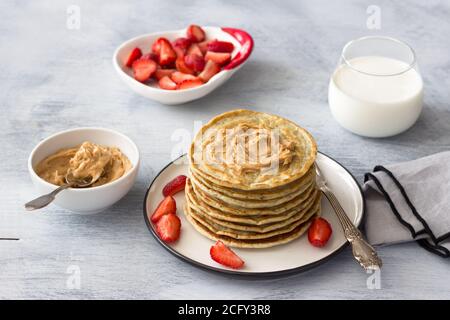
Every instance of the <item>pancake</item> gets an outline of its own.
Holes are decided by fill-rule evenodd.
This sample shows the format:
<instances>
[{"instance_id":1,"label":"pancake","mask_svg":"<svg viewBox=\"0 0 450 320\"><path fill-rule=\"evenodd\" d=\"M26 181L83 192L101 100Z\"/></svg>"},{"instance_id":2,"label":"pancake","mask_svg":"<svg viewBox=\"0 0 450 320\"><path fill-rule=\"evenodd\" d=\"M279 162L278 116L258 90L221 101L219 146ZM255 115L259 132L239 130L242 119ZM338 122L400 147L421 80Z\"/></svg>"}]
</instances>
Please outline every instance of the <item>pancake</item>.
<instances>
[{"instance_id":1,"label":"pancake","mask_svg":"<svg viewBox=\"0 0 450 320\"><path fill-rule=\"evenodd\" d=\"M221 241L228 246L244 248L265 248L283 244L298 238L307 230L313 218L321 215L321 194L316 185L316 169L314 164L317 152L316 142L308 132L291 121L269 114L247 110L234 110L217 116L210 121L196 134L188 152L189 177L186 181L184 211L186 218L198 232L210 239Z\"/></svg>"},{"instance_id":2,"label":"pancake","mask_svg":"<svg viewBox=\"0 0 450 320\"><path fill-rule=\"evenodd\" d=\"M233 206L239 207L250 208L258 208L271 207L275 206L280 205L293 199L301 194L309 187L315 182L315 171L309 171L307 175L295 190L281 197L277 198L258 200L248 199L244 200L231 197L209 187L204 185L200 180L196 180L195 176L191 176L191 182L209 197L215 198L222 202L227 203Z\"/></svg>"},{"instance_id":3,"label":"pancake","mask_svg":"<svg viewBox=\"0 0 450 320\"><path fill-rule=\"evenodd\" d=\"M189 160L191 169L195 172L202 172L209 176L213 182L220 186L246 190L270 189L285 185L302 177L314 163L317 152L317 146L312 136L304 129L286 119L265 113L239 109L224 113L214 118L201 128L195 137L189 151ZM253 151L258 150L256 155Z\"/></svg>"},{"instance_id":4,"label":"pancake","mask_svg":"<svg viewBox=\"0 0 450 320\"><path fill-rule=\"evenodd\" d=\"M207 195L196 187L195 185L191 184L193 191L198 198L210 206L215 208L225 213L237 215L241 215L245 216L252 215L278 215L282 214L291 209L300 205L308 199L308 198L315 189L315 183L311 183L308 187L303 193L297 196L290 201L277 206L260 208L247 208L235 206L223 202Z\"/></svg>"},{"instance_id":5,"label":"pancake","mask_svg":"<svg viewBox=\"0 0 450 320\"><path fill-rule=\"evenodd\" d=\"M317 214L320 209L320 203L310 209L298 219L291 221L289 219L285 225L277 226L270 225L263 231L239 230L237 225L224 226L217 223L210 219L205 215L200 214L188 206L189 213L192 217L217 235L223 235L237 239L259 239L268 238L280 234L287 233L291 231L301 224L309 220L312 216Z\"/></svg>"},{"instance_id":6,"label":"pancake","mask_svg":"<svg viewBox=\"0 0 450 320\"><path fill-rule=\"evenodd\" d=\"M249 225L260 226L267 224L283 221L290 218L311 206L316 198L320 196L320 194L316 189L314 192L305 202L298 206L291 209L280 215L258 215L248 216L228 214L206 204L196 197L195 193L191 191L192 188L188 180L186 184L186 202L197 211L219 220Z\"/></svg>"},{"instance_id":7,"label":"pancake","mask_svg":"<svg viewBox=\"0 0 450 320\"><path fill-rule=\"evenodd\" d=\"M271 199L284 197L286 195L294 192L301 188L305 182L303 181L311 177L308 175L313 174L315 177L315 168L313 165L306 174L300 178L289 183L283 186L275 188L255 190L251 191L225 187L218 185L211 181L211 177L206 176L203 172L195 171L190 169L189 172L191 179L196 181L209 188L226 196L237 199L246 200L267 200Z\"/></svg>"},{"instance_id":8,"label":"pancake","mask_svg":"<svg viewBox=\"0 0 450 320\"><path fill-rule=\"evenodd\" d=\"M292 223L289 225L282 228L271 231L265 233L261 233L245 232L237 230L226 228L221 228L210 221L204 220L197 216L193 210L189 209L191 217L215 234L221 236L225 236L236 239L241 240L254 240L270 238L274 236L281 235L285 233L288 233L293 230L297 227L310 219L317 212L311 211L305 219L302 219Z\"/></svg>"},{"instance_id":9,"label":"pancake","mask_svg":"<svg viewBox=\"0 0 450 320\"><path fill-rule=\"evenodd\" d=\"M248 232L264 233L282 228L302 219L309 214L314 211L320 209L320 193L317 193L317 197L301 210L287 217L283 220L275 221L270 221L266 223L258 225L247 224L240 221L232 221L229 219L223 220L204 212L202 208L194 205L188 200L186 204L191 208L191 212L194 211L199 218L217 225L223 228L226 228Z\"/></svg>"},{"instance_id":10,"label":"pancake","mask_svg":"<svg viewBox=\"0 0 450 320\"><path fill-rule=\"evenodd\" d=\"M311 223L311 220L315 217L313 217L308 221L301 225L300 225L293 230L287 233L277 235L269 238L263 239L236 239L226 236L218 235L211 231L189 215L189 210L185 207L185 214L187 219L194 227L197 231L206 237L210 239L215 241L220 240L226 245L231 247L244 248L253 248L255 249L266 248L287 243L296 239L303 235L305 231L307 231Z\"/></svg>"}]
</instances>

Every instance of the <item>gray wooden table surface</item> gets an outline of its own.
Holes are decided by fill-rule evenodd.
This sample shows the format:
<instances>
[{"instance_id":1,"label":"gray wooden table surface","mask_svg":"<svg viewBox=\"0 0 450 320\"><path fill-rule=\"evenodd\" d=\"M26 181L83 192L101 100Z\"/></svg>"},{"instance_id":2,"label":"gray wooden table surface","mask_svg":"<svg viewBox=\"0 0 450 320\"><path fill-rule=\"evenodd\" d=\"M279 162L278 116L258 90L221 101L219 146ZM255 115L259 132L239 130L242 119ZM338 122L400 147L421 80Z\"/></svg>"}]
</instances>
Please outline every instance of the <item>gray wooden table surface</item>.
<instances>
[{"instance_id":1,"label":"gray wooden table surface","mask_svg":"<svg viewBox=\"0 0 450 320\"><path fill-rule=\"evenodd\" d=\"M297 1L164 1L144 0L113 2L69 0L63 1L1 1L0 8L1 71L0 76L0 237L19 237L20 241L0 241L0 298L88 299L93 298L196 298L241 299L342 298L346 299L415 298L450 298L449 261L438 257L413 244L398 245L379 249L384 262L380 289L367 289L368 277L352 259L348 248L328 263L306 273L280 279L256 280L235 279L203 271L177 259L164 250L149 234L142 217L142 202L147 185L169 160L177 141L171 136L177 128L193 133L194 121L206 121L217 114L234 108L243 107L279 114L297 122L309 129L316 138L320 149L340 161L362 182L363 174L375 165L412 159L450 149L450 5L441 1ZM133 94L117 77L111 63L112 52L124 40L143 33L182 28L193 22L202 25L235 26L250 31L257 45L250 60L230 81L206 98L182 106L165 106ZM332 118L327 105L328 79L338 60L340 50L347 41L360 36L375 34L389 35L405 40L415 48L426 87L424 111L417 124L404 134L389 139L365 139L342 130ZM56 207L32 214L24 212L23 203L35 195L27 170L27 157L34 146L42 139L58 131L79 126L102 126L123 132L138 144L143 162L136 184L128 195L106 212L92 216L74 215ZM367 29L367 7L375 4L381 11L381 30ZM74 3L80 10L80 29L72 29L66 9ZM79 271L81 281L79 288L69 280Z\"/></svg>"}]
</instances>

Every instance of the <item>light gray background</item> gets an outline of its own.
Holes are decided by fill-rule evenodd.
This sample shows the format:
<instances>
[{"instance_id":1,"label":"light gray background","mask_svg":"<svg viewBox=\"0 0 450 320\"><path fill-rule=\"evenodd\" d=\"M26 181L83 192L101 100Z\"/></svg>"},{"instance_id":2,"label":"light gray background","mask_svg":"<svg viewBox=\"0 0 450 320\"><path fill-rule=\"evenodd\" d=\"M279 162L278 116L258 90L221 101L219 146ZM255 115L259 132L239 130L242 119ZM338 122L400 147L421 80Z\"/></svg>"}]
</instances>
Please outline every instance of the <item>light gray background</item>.
<instances>
[{"instance_id":1,"label":"light gray background","mask_svg":"<svg viewBox=\"0 0 450 320\"><path fill-rule=\"evenodd\" d=\"M311 271L288 278L250 281L205 272L177 259L164 250L149 234L142 216L142 202L146 188L156 174L169 160L176 141L170 140L174 129L185 129L192 133L194 120L206 121L217 114L238 107L271 112L284 116L308 128L316 138L320 149L340 161L362 182L363 174L375 165L413 159L450 148L450 37L450 6L442 1L241 1L154 1L144 0L113 2L71 0L67 1L1 1L0 6L0 70L0 176L0 237L17 236L21 241L0 241L0 298L51 298L74 299L105 298L196 298L240 299L341 298L347 299L412 298L450 298L449 262L426 251L415 244L399 245L379 249L384 262L380 290L368 290L366 284L367 276L352 259L348 248L328 263ZM227 84L203 99L181 106L164 106L134 94L117 77L111 63L112 52L121 42L143 33L182 28L193 22L202 25L232 26L243 28L253 35L256 45L250 61ZM405 40L416 49L426 88L424 112L415 126L404 134L388 139L364 139L341 129L331 117L327 104L327 87L330 74L337 63L340 50L347 41L360 36L376 34L390 35ZM42 139L58 131L79 126L103 126L123 132L139 145L143 162L137 182L129 194L107 212L93 216L73 215L54 207L33 214L24 212L23 203L35 195L25 164L30 151ZM70 3L81 7L81 30L66 29L66 9ZM368 30L366 9L371 3L381 7L381 30ZM72 264L81 268L81 290L71 290L66 287L67 269Z\"/></svg>"}]
</instances>

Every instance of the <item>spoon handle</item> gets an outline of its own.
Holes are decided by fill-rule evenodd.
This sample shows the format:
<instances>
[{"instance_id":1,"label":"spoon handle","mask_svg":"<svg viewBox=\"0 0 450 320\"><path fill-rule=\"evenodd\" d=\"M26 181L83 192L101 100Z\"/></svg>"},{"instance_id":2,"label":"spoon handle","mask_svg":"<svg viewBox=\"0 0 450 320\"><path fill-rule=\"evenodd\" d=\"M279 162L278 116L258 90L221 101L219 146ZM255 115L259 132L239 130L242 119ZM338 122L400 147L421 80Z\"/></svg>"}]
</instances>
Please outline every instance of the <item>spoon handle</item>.
<instances>
[{"instance_id":1,"label":"spoon handle","mask_svg":"<svg viewBox=\"0 0 450 320\"><path fill-rule=\"evenodd\" d=\"M354 225L348 217L344 210L335 196L331 191L326 188L321 188L321 190L329 201L336 214L338 217L343 229L345 236L352 246L352 253L355 258L364 269L380 269L382 266L382 261L377 254L376 250L366 241L359 230Z\"/></svg>"},{"instance_id":2,"label":"spoon handle","mask_svg":"<svg viewBox=\"0 0 450 320\"><path fill-rule=\"evenodd\" d=\"M59 192L68 188L72 186L69 184L64 184L51 192L51 193L41 196L25 204L25 209L30 211L42 208L46 206L51 203Z\"/></svg>"},{"instance_id":3,"label":"spoon handle","mask_svg":"<svg viewBox=\"0 0 450 320\"><path fill-rule=\"evenodd\" d=\"M382 266L382 261L379 257L374 247L371 246L364 238L362 234L349 218L345 211L329 187L327 186L326 181L317 163L315 167L316 171L316 182L318 187L323 193L328 200L337 216L343 229L345 236L351 245L352 247L352 252L354 257L364 269L380 269Z\"/></svg>"}]
</instances>

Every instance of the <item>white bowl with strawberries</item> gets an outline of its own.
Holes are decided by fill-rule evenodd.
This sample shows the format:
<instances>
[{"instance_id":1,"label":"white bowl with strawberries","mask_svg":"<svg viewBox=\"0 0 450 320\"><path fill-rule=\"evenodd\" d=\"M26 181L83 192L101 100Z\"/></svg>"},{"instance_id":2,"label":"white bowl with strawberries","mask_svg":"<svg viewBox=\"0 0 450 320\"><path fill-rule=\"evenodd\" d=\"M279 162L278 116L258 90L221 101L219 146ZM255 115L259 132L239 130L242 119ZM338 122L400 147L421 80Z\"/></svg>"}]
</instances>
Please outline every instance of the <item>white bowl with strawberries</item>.
<instances>
[{"instance_id":1,"label":"white bowl with strawberries","mask_svg":"<svg viewBox=\"0 0 450 320\"><path fill-rule=\"evenodd\" d=\"M113 58L113 64L121 79L135 92L150 99L169 105L180 104L201 98L214 90L224 83L248 60L253 48L253 40L247 32L239 29L215 27L202 27L195 25L190 25L187 29L154 33L139 36L125 42L116 49Z\"/></svg>"}]
</instances>

